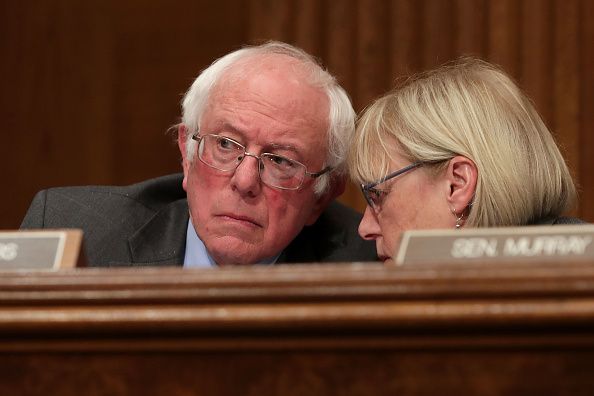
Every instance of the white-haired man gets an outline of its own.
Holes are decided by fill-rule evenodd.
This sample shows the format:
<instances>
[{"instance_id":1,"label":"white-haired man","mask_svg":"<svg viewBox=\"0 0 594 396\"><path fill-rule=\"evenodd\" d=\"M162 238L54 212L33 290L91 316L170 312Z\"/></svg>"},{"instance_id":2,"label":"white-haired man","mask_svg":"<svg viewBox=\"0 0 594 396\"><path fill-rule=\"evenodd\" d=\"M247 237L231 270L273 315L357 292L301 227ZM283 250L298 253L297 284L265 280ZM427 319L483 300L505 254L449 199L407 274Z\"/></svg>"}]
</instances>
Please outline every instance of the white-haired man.
<instances>
[{"instance_id":1,"label":"white-haired man","mask_svg":"<svg viewBox=\"0 0 594 396\"><path fill-rule=\"evenodd\" d=\"M163 264L191 266L299 262L368 261L376 259L373 247L358 237L356 230L360 215L333 201L344 189L344 163L347 147L353 133L355 115L347 95L331 75L324 70L304 51L284 43L272 42L260 46L246 47L220 58L198 76L184 98L182 121L178 127L178 143L183 161L183 175L174 175L151 180L128 187L75 187L51 189L38 193L22 224L22 228L76 227L85 230L86 254L91 265L124 265Z\"/></svg>"}]
</instances>

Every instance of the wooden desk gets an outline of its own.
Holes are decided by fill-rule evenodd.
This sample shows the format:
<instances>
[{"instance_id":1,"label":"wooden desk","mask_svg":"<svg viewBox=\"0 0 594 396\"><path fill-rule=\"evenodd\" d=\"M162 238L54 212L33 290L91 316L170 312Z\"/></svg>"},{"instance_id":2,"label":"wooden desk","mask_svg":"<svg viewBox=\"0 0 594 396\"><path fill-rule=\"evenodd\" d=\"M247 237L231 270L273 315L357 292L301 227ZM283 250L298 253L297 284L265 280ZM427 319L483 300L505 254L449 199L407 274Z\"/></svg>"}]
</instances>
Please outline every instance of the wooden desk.
<instances>
[{"instance_id":1,"label":"wooden desk","mask_svg":"<svg viewBox=\"0 0 594 396\"><path fill-rule=\"evenodd\" d=\"M560 263L556 265L524 265L449 267L385 268L378 264L318 266L287 266L209 270L156 269L78 269L55 272L7 272L0 274L0 395L474 395L590 395L594 393L594 264Z\"/></svg>"}]
</instances>

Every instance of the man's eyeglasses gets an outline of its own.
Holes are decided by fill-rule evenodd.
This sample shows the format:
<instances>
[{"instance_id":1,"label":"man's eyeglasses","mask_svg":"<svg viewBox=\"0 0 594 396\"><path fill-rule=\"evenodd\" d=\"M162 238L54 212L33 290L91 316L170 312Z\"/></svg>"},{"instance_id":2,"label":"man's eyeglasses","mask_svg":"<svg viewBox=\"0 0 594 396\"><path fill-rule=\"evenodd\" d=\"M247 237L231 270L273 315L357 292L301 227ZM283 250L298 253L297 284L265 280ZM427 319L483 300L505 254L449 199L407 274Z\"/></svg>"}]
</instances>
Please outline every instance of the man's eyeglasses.
<instances>
[{"instance_id":1,"label":"man's eyeglasses","mask_svg":"<svg viewBox=\"0 0 594 396\"><path fill-rule=\"evenodd\" d=\"M270 187L287 190L295 190L300 188L306 176L312 178L316 178L330 171L332 167L327 167L319 172L314 173L308 172L306 166L297 161L285 157L280 155L269 153L263 153L259 156L250 153L246 151L246 147L234 140L221 135L209 134L201 136L196 134L191 137L198 142L198 156L201 162L215 169L226 172L234 171L246 156L252 157L258 160L258 165L259 175L262 182Z\"/></svg>"},{"instance_id":2,"label":"man's eyeglasses","mask_svg":"<svg viewBox=\"0 0 594 396\"><path fill-rule=\"evenodd\" d=\"M422 165L424 162L415 162L403 168L391 173L377 181L369 183L361 184L360 187L365 198L369 206L377 213L381 209L381 205L385 197L390 191L390 190L377 189L378 185L403 174L416 168Z\"/></svg>"}]
</instances>

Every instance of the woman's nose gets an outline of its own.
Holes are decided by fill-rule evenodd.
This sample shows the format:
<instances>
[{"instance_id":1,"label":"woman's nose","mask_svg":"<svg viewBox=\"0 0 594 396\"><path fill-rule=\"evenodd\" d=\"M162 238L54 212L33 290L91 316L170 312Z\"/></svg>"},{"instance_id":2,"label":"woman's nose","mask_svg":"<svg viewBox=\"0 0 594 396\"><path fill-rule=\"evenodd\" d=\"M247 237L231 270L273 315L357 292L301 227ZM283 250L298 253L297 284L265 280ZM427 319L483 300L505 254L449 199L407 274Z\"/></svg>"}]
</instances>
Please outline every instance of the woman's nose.
<instances>
[{"instance_id":1,"label":"woman's nose","mask_svg":"<svg viewBox=\"0 0 594 396\"><path fill-rule=\"evenodd\" d=\"M363 239L368 240L374 240L378 238L381 234L381 230L375 214L372 208L368 205L365 210L364 214L358 229L359 234Z\"/></svg>"}]
</instances>

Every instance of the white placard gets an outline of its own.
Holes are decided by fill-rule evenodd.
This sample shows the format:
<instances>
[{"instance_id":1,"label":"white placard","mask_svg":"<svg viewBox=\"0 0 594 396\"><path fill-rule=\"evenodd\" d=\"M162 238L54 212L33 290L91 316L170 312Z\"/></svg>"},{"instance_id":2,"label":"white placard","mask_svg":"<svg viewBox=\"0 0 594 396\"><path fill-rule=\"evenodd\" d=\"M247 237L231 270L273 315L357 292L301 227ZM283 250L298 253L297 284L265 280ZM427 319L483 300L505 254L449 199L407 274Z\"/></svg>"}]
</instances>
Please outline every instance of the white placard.
<instances>
[{"instance_id":1,"label":"white placard","mask_svg":"<svg viewBox=\"0 0 594 396\"><path fill-rule=\"evenodd\" d=\"M557 225L551 226L502 227L498 228L472 228L456 230L420 230L408 231L403 234L395 260L397 265L401 265L446 262L450 263L461 262L467 263L472 262L534 261L542 262L549 260L559 261L560 259L583 260L594 261L594 225Z\"/></svg>"}]
</instances>

